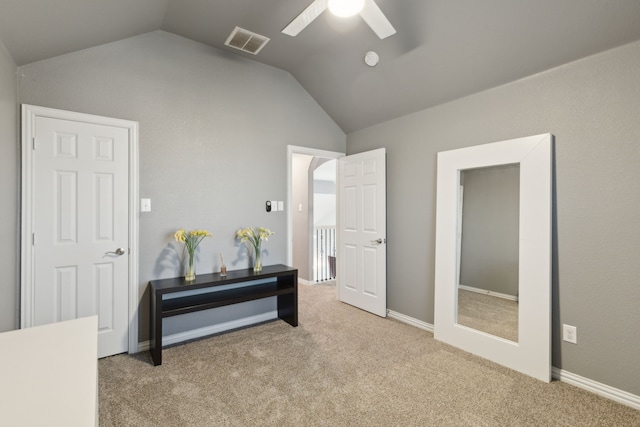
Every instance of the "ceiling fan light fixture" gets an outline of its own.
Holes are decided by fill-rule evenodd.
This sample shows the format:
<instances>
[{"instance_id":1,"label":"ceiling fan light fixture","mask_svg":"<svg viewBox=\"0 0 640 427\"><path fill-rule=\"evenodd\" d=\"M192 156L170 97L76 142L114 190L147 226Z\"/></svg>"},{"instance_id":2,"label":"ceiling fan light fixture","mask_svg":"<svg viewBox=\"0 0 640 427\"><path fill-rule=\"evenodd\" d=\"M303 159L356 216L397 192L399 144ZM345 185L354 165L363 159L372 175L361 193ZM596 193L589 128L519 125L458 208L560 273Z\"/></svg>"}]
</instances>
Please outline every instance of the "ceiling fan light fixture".
<instances>
[{"instance_id":1,"label":"ceiling fan light fixture","mask_svg":"<svg viewBox=\"0 0 640 427\"><path fill-rule=\"evenodd\" d=\"M359 13L363 10L364 6L365 0L329 0L328 5L329 11L333 14L339 17L350 17L355 15Z\"/></svg>"}]
</instances>

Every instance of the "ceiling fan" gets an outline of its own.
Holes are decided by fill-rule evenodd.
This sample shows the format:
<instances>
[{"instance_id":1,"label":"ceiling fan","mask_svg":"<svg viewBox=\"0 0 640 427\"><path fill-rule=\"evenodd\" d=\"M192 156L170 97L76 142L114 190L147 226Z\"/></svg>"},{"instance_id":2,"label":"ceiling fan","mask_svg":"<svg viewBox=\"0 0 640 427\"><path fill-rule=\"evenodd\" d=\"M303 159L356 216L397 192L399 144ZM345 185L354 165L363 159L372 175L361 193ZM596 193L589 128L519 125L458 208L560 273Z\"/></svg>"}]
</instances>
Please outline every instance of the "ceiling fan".
<instances>
[{"instance_id":1,"label":"ceiling fan","mask_svg":"<svg viewBox=\"0 0 640 427\"><path fill-rule=\"evenodd\" d=\"M351 16L359 14L377 35L383 40L397 32L377 5L374 0L314 0L303 12L291 21L281 32L291 36L295 36L299 33L328 8L334 15L345 17Z\"/></svg>"}]
</instances>

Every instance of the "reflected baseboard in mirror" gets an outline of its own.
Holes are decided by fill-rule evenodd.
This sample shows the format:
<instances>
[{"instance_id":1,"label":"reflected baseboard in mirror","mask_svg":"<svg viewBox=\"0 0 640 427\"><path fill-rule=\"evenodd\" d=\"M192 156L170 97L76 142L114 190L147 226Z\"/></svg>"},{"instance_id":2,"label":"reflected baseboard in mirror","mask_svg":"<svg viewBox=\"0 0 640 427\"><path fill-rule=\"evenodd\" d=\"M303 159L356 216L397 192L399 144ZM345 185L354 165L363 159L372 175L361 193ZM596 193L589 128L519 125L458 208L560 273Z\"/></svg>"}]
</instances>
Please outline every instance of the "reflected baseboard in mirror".
<instances>
[{"instance_id":1,"label":"reflected baseboard in mirror","mask_svg":"<svg viewBox=\"0 0 640 427\"><path fill-rule=\"evenodd\" d=\"M546 382L551 381L551 254L552 134L543 134L438 153L436 227L434 338ZM499 294L512 299L510 318L497 314L499 301L493 295ZM463 209L466 204L472 205L488 199L487 208L480 208L476 214ZM483 293L470 304L465 288L473 287ZM471 189L476 183L496 182L500 183L495 191L483 185L478 192ZM477 216L483 220L470 222L463 215ZM469 242L474 246L471 251L465 247Z\"/></svg>"}]
</instances>

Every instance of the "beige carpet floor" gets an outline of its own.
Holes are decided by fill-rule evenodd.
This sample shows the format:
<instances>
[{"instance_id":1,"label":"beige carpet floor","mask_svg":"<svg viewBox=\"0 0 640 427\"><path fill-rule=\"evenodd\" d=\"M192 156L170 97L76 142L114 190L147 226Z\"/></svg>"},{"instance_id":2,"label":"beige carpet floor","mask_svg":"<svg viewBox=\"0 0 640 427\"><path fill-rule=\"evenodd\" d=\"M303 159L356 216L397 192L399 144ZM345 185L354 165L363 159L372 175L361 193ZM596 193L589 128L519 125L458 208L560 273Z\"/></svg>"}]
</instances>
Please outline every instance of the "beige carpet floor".
<instances>
[{"instance_id":1,"label":"beige carpet floor","mask_svg":"<svg viewBox=\"0 0 640 427\"><path fill-rule=\"evenodd\" d=\"M295 328L280 320L168 348L163 353L163 366L153 367L148 353L112 356L99 361L99 415L102 426L640 426L640 412L558 381L547 384L484 360L434 340L432 334L393 320L380 318L336 301L334 288L327 286L301 286L299 292L299 327Z\"/></svg>"}]
</instances>

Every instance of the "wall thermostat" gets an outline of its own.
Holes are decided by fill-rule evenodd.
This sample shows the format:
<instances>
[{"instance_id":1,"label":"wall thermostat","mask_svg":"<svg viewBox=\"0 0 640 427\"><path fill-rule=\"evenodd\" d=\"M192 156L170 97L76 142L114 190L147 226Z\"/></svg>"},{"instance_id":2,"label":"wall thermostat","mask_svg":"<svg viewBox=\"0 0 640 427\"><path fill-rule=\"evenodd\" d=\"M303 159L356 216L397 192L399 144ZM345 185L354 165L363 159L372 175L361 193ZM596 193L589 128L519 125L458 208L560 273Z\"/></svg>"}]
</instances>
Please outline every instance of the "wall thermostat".
<instances>
[{"instance_id":1,"label":"wall thermostat","mask_svg":"<svg viewBox=\"0 0 640 427\"><path fill-rule=\"evenodd\" d=\"M266 212L271 212L272 208L272 206L271 201L266 201Z\"/></svg>"}]
</instances>

